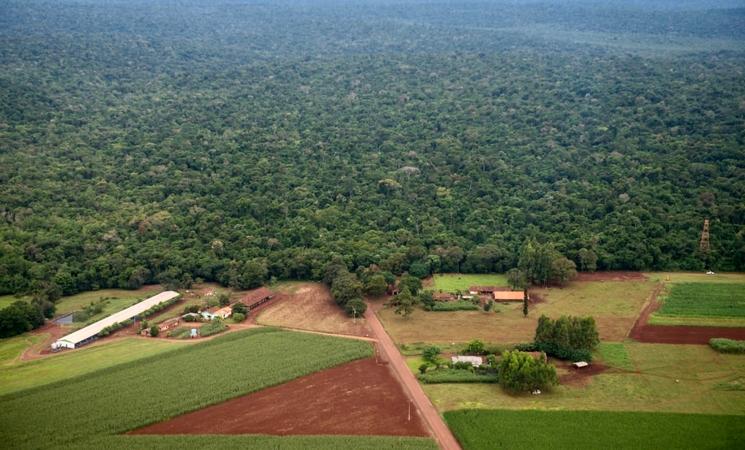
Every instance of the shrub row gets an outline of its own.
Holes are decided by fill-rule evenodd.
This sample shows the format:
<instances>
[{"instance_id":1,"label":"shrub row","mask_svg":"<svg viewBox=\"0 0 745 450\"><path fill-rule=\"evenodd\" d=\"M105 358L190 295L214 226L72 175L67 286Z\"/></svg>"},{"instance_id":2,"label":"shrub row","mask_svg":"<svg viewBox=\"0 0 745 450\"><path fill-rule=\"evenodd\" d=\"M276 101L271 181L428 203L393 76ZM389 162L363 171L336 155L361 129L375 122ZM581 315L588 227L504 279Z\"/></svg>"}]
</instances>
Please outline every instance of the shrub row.
<instances>
[{"instance_id":1,"label":"shrub row","mask_svg":"<svg viewBox=\"0 0 745 450\"><path fill-rule=\"evenodd\" d=\"M440 369L416 375L421 382L426 384L449 383L498 383L498 375L493 372L475 372L470 370L454 369Z\"/></svg>"},{"instance_id":2,"label":"shrub row","mask_svg":"<svg viewBox=\"0 0 745 450\"><path fill-rule=\"evenodd\" d=\"M709 340L709 345L715 350L722 353L726 353L745 354L745 341L739 340L735 340L724 338L713 338Z\"/></svg>"},{"instance_id":3,"label":"shrub row","mask_svg":"<svg viewBox=\"0 0 745 450\"><path fill-rule=\"evenodd\" d=\"M473 303L469 301L464 301L460 301L444 302L438 302L433 305L431 311L447 311L470 310L477 310L480 308Z\"/></svg>"}]
</instances>

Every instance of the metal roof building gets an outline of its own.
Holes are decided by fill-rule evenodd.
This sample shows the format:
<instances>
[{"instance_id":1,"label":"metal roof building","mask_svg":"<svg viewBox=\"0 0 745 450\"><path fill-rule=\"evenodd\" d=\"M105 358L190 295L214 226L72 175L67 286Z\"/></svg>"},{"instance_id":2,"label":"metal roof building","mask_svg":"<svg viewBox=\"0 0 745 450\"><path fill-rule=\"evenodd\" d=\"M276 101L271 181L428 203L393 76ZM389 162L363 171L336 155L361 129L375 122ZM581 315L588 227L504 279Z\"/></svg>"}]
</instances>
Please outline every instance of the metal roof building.
<instances>
[{"instance_id":1,"label":"metal roof building","mask_svg":"<svg viewBox=\"0 0 745 450\"><path fill-rule=\"evenodd\" d=\"M174 291L165 291L147 299L85 327L61 338L52 344L52 349L69 348L75 348L87 343L96 337L104 329L112 325L129 320L155 306L173 299L181 295Z\"/></svg>"}]
</instances>

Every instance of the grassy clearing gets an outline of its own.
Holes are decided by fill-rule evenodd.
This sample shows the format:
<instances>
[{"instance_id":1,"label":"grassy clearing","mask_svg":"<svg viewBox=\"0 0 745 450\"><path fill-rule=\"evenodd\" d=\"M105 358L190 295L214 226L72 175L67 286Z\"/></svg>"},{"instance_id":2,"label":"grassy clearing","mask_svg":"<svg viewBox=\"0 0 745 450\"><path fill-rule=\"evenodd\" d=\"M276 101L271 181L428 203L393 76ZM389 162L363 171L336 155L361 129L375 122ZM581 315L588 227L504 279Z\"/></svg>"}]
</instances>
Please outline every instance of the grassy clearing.
<instances>
[{"instance_id":1,"label":"grassy clearing","mask_svg":"<svg viewBox=\"0 0 745 450\"><path fill-rule=\"evenodd\" d=\"M737 385L738 380L745 380L745 359L742 355L720 354L706 346L626 343L624 347L633 368L629 370L614 367L606 372L593 376L586 384L561 385L539 396L527 395L508 395L495 385L462 384L442 385L423 385L423 389L441 411L469 408L500 409L576 410L638 411L745 415L745 391L727 390L721 386Z\"/></svg>"},{"instance_id":2,"label":"grassy clearing","mask_svg":"<svg viewBox=\"0 0 745 450\"><path fill-rule=\"evenodd\" d=\"M442 302L438 302L434 304L432 311L436 312L453 311L459 311L478 310L479 306L470 301L458 300L460 301Z\"/></svg>"},{"instance_id":3,"label":"grassy clearing","mask_svg":"<svg viewBox=\"0 0 745 450\"><path fill-rule=\"evenodd\" d=\"M348 361L372 355L372 349L368 343L303 333L296 333L272 329L255 329L230 334L208 341L106 369L43 387L16 392L0 397L0 424L0 441L10 448L42 448L79 447L102 437L120 433L257 390ZM127 438L117 437L110 442L129 448Z\"/></svg>"},{"instance_id":4,"label":"grassy clearing","mask_svg":"<svg viewBox=\"0 0 745 450\"><path fill-rule=\"evenodd\" d=\"M64 297L56 303L56 315L62 315L81 310L86 306L93 302L106 298L104 306L101 312L89 318L84 322L72 324L72 328L79 328L91 323L95 322L135 304L140 301L156 294L162 290L159 286L147 286L138 290L105 289L80 293L72 296Z\"/></svg>"},{"instance_id":5,"label":"grassy clearing","mask_svg":"<svg viewBox=\"0 0 745 450\"><path fill-rule=\"evenodd\" d=\"M652 281L623 281L619 282L591 282L573 283L563 288L536 289L534 293L546 300L531 306L529 315L526 319L522 313L522 303L498 304L498 312L468 311L442 312L428 312L418 309L408 318L397 316L390 308L379 311L379 317L395 341L400 344L409 344L419 342L441 343L464 342L476 339L497 344L519 343L532 340L539 317L542 313L554 318L563 315L592 315L596 320L601 338L606 341L623 341L655 286Z\"/></svg>"},{"instance_id":6,"label":"grassy clearing","mask_svg":"<svg viewBox=\"0 0 745 450\"><path fill-rule=\"evenodd\" d=\"M0 395L47 384L93 372L101 369L144 358L182 347L184 344L175 343L152 339L128 338L103 345L91 346L80 350L69 352L64 352L42 359L7 365L0 369Z\"/></svg>"},{"instance_id":7,"label":"grassy clearing","mask_svg":"<svg viewBox=\"0 0 745 450\"><path fill-rule=\"evenodd\" d=\"M732 317L745 318L745 284L729 283L679 283L672 286L668 295L664 298L662 306L655 314L659 316L688 317Z\"/></svg>"},{"instance_id":8,"label":"grassy clearing","mask_svg":"<svg viewBox=\"0 0 745 450\"><path fill-rule=\"evenodd\" d=\"M251 435L177 436L108 436L89 441L81 446L76 444L76 448L96 450L103 448L112 449L139 450L169 450L176 449L232 450L237 448L251 450L299 450L312 449L335 450L377 450L381 449L402 450L434 450L438 448L433 440L426 438L373 436L280 436Z\"/></svg>"},{"instance_id":9,"label":"grassy clearing","mask_svg":"<svg viewBox=\"0 0 745 450\"><path fill-rule=\"evenodd\" d=\"M545 411L463 410L445 413L445 419L465 450L504 448L509 449L544 449L611 448L615 449L664 448L685 448L708 449L739 448L745 439L745 417L737 416L626 412Z\"/></svg>"},{"instance_id":10,"label":"grassy clearing","mask_svg":"<svg viewBox=\"0 0 745 450\"><path fill-rule=\"evenodd\" d=\"M459 291L463 292L468 290L470 286L509 286L505 274L435 274L433 277L434 291L452 292Z\"/></svg>"},{"instance_id":11,"label":"grassy clearing","mask_svg":"<svg viewBox=\"0 0 745 450\"><path fill-rule=\"evenodd\" d=\"M422 383L429 384L454 383L498 383L498 378L496 374L484 374L476 373L466 370L446 369L430 370L423 374L418 374L417 377Z\"/></svg>"},{"instance_id":12,"label":"grassy clearing","mask_svg":"<svg viewBox=\"0 0 745 450\"><path fill-rule=\"evenodd\" d=\"M745 283L745 273L718 273L714 275L707 275L702 272L654 272L652 273L645 273L649 280L654 282L685 283L691 282L700 283Z\"/></svg>"},{"instance_id":13,"label":"grassy clearing","mask_svg":"<svg viewBox=\"0 0 745 450\"><path fill-rule=\"evenodd\" d=\"M619 343L601 342L596 349L597 354L602 363L610 367L618 368L626 370L633 370L633 364L624 343Z\"/></svg>"},{"instance_id":14,"label":"grassy clearing","mask_svg":"<svg viewBox=\"0 0 745 450\"><path fill-rule=\"evenodd\" d=\"M13 364L27 348L44 341L48 336L47 334L33 335L25 332L24 334L9 338L4 339L0 339L0 366L5 366ZM3 371L0 371L0 376L2 376ZM0 391L5 386L0 386Z\"/></svg>"},{"instance_id":15,"label":"grassy clearing","mask_svg":"<svg viewBox=\"0 0 745 450\"><path fill-rule=\"evenodd\" d=\"M17 301L21 300L25 301L29 301L31 299L30 297L22 296L18 297L14 295L3 295L1 296L0 297L0 309L4 308Z\"/></svg>"}]
</instances>

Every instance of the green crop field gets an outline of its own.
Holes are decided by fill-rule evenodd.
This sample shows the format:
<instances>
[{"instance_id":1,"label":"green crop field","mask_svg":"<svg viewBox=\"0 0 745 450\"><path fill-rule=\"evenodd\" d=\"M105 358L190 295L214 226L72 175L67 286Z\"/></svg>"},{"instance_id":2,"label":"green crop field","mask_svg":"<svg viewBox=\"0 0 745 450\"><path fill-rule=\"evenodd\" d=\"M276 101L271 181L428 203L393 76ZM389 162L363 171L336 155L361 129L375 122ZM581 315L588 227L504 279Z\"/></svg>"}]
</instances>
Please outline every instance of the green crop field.
<instances>
[{"instance_id":1,"label":"green crop field","mask_svg":"<svg viewBox=\"0 0 745 450\"><path fill-rule=\"evenodd\" d=\"M444 413L445 419L462 445L464 450L521 449L575 449L579 448L596 449L604 448L623 449L657 448L662 449L682 448L711 449L741 448L745 438L745 416L594 411L515 411L493 410L459 410Z\"/></svg>"},{"instance_id":2,"label":"green crop field","mask_svg":"<svg viewBox=\"0 0 745 450\"><path fill-rule=\"evenodd\" d=\"M150 437L111 436L142 426L273 385L351 360L372 355L372 349L368 343L316 335L264 328L233 333L199 344L195 344L55 383L0 396L0 441L9 448L109 447L130 448L134 445L150 448L154 445L201 448L202 440ZM401 440L399 448L431 448L431 440ZM210 448L235 446L234 438L210 437ZM286 448L298 448L304 445L301 439L287 440ZM335 437L326 448L342 445L343 441ZM371 440L360 439L361 446L374 446ZM274 441L270 438L264 445Z\"/></svg>"},{"instance_id":3,"label":"green crop field","mask_svg":"<svg viewBox=\"0 0 745 450\"><path fill-rule=\"evenodd\" d=\"M665 297L661 308L657 311L656 315L661 316L706 317L728 317L745 318L745 284L735 283L681 283L671 285L669 294Z\"/></svg>"},{"instance_id":4,"label":"green crop field","mask_svg":"<svg viewBox=\"0 0 745 450\"><path fill-rule=\"evenodd\" d=\"M22 362L8 363L0 367L0 395L75 377L109 367L147 357L180 348L191 343L177 343L154 339L144 339L128 338L101 345L86 347L78 351L64 352L38 360ZM0 355L5 353L4 349L13 347L6 345L8 341L18 340L22 342L39 337L34 335L25 334L5 341L0 351Z\"/></svg>"},{"instance_id":5,"label":"green crop field","mask_svg":"<svg viewBox=\"0 0 745 450\"><path fill-rule=\"evenodd\" d=\"M435 291L452 292L458 290L462 292L468 290L470 286L509 286L505 274L460 274L455 273L451 274L437 274L432 277Z\"/></svg>"}]
</instances>

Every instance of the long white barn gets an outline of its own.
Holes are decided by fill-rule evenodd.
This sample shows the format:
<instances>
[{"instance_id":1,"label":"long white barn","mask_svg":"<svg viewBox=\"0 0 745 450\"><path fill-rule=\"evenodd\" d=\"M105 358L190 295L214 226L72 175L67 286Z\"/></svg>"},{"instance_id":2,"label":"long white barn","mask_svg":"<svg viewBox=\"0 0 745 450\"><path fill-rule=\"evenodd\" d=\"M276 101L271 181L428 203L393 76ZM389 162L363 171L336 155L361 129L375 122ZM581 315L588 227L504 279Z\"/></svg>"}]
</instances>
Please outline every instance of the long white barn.
<instances>
[{"instance_id":1,"label":"long white barn","mask_svg":"<svg viewBox=\"0 0 745 450\"><path fill-rule=\"evenodd\" d=\"M127 321L155 306L168 301L181 295L174 291L165 291L147 299L85 327L61 338L52 344L52 349L69 348L75 348L87 343L93 339L104 329L116 323Z\"/></svg>"}]
</instances>

